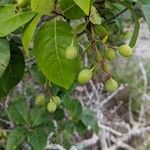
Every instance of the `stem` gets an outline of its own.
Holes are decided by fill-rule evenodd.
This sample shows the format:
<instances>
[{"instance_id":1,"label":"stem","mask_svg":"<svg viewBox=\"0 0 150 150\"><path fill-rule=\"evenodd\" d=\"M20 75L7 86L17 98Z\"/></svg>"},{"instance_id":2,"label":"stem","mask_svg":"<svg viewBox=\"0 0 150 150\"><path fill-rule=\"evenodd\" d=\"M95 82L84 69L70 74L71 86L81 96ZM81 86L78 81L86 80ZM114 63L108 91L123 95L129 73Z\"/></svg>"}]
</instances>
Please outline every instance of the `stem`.
<instances>
[{"instance_id":1,"label":"stem","mask_svg":"<svg viewBox=\"0 0 150 150\"><path fill-rule=\"evenodd\" d=\"M92 38L93 44L93 48L95 49L98 56L99 61L102 62L103 62L102 56L101 56L99 52L96 44L96 40L94 30L92 25L91 27Z\"/></svg>"},{"instance_id":2,"label":"stem","mask_svg":"<svg viewBox=\"0 0 150 150\"><path fill-rule=\"evenodd\" d=\"M108 24L111 23L112 20L114 20L121 15L129 9L126 8L124 9L113 17L107 20Z\"/></svg>"}]
</instances>

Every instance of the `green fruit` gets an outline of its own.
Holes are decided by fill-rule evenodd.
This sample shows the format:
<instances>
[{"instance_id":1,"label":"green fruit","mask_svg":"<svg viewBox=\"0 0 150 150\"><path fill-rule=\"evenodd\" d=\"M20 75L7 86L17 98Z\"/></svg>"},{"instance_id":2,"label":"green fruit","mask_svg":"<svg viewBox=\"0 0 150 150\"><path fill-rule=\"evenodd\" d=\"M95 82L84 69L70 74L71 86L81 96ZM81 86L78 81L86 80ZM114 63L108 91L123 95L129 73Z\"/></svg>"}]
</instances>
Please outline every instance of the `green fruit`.
<instances>
[{"instance_id":1,"label":"green fruit","mask_svg":"<svg viewBox=\"0 0 150 150\"><path fill-rule=\"evenodd\" d=\"M47 107L48 111L52 113L56 111L57 107L57 105L52 101L50 101L47 105Z\"/></svg>"},{"instance_id":2,"label":"green fruit","mask_svg":"<svg viewBox=\"0 0 150 150\"><path fill-rule=\"evenodd\" d=\"M105 63L105 64L102 65L102 67L103 71L107 73L111 72L111 70L110 65Z\"/></svg>"},{"instance_id":3,"label":"green fruit","mask_svg":"<svg viewBox=\"0 0 150 150\"><path fill-rule=\"evenodd\" d=\"M27 6L29 4L30 0L17 0L17 2L18 6L22 8Z\"/></svg>"},{"instance_id":4,"label":"green fruit","mask_svg":"<svg viewBox=\"0 0 150 150\"><path fill-rule=\"evenodd\" d=\"M131 47L127 45L124 45L120 46L118 50L120 55L124 57L131 57L133 55L133 51Z\"/></svg>"},{"instance_id":5,"label":"green fruit","mask_svg":"<svg viewBox=\"0 0 150 150\"><path fill-rule=\"evenodd\" d=\"M45 104L45 100L44 95L40 95L38 96L37 96L35 101L35 105L39 106L43 106Z\"/></svg>"},{"instance_id":6,"label":"green fruit","mask_svg":"<svg viewBox=\"0 0 150 150\"><path fill-rule=\"evenodd\" d=\"M115 50L111 48L108 49L104 51L106 52L104 54L106 59L111 61L115 59L116 55Z\"/></svg>"},{"instance_id":7,"label":"green fruit","mask_svg":"<svg viewBox=\"0 0 150 150\"><path fill-rule=\"evenodd\" d=\"M58 107L61 103L61 99L57 96L54 96L53 98L52 96L52 100Z\"/></svg>"},{"instance_id":8,"label":"green fruit","mask_svg":"<svg viewBox=\"0 0 150 150\"><path fill-rule=\"evenodd\" d=\"M78 54L76 47L75 47L71 45L72 46L70 46L66 49L65 54L66 59L71 60L75 59L77 56L77 52Z\"/></svg>"},{"instance_id":9,"label":"green fruit","mask_svg":"<svg viewBox=\"0 0 150 150\"><path fill-rule=\"evenodd\" d=\"M113 92L117 90L118 86L118 83L113 79L111 78L105 82L105 89L109 92Z\"/></svg>"},{"instance_id":10,"label":"green fruit","mask_svg":"<svg viewBox=\"0 0 150 150\"><path fill-rule=\"evenodd\" d=\"M88 69L85 69L81 71L78 76L78 81L80 84L84 84L90 81L92 77L92 71Z\"/></svg>"}]
</instances>

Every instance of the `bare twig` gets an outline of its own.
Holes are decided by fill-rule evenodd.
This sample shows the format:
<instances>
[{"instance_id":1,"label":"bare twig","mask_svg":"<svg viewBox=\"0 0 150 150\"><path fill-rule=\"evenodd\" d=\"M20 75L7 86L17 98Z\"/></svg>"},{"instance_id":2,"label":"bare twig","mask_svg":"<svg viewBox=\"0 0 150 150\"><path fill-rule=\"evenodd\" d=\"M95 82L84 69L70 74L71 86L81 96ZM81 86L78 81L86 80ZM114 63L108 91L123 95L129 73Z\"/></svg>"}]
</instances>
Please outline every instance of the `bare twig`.
<instances>
[{"instance_id":1,"label":"bare twig","mask_svg":"<svg viewBox=\"0 0 150 150\"><path fill-rule=\"evenodd\" d=\"M49 150L67 150L65 149L61 146L62 145L57 144L50 144L46 146L46 149Z\"/></svg>"},{"instance_id":2,"label":"bare twig","mask_svg":"<svg viewBox=\"0 0 150 150\"><path fill-rule=\"evenodd\" d=\"M82 141L78 143L73 146L72 146L70 150L73 150L73 147L75 149L76 147L76 150L80 150L84 148L86 148L92 145L96 144L99 139L99 137L95 134L93 134L92 138L85 140Z\"/></svg>"},{"instance_id":3,"label":"bare twig","mask_svg":"<svg viewBox=\"0 0 150 150\"><path fill-rule=\"evenodd\" d=\"M117 91L116 91L109 96L101 102L101 107L104 107L102 106L109 102L112 98L116 96L118 93L119 92L124 89L124 86L120 86Z\"/></svg>"},{"instance_id":4,"label":"bare twig","mask_svg":"<svg viewBox=\"0 0 150 150\"><path fill-rule=\"evenodd\" d=\"M121 15L129 9L126 8L124 9L120 12L111 18L106 21L109 23L113 20L114 20Z\"/></svg>"}]
</instances>

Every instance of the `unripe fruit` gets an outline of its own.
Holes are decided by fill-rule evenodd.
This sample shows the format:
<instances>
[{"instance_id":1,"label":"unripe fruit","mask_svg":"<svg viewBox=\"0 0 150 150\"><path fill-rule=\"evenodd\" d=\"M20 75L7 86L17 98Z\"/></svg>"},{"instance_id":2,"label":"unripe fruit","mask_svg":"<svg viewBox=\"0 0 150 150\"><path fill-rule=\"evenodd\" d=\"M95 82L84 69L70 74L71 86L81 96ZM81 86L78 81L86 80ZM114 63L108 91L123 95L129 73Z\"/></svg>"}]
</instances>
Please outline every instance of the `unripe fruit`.
<instances>
[{"instance_id":1,"label":"unripe fruit","mask_svg":"<svg viewBox=\"0 0 150 150\"><path fill-rule=\"evenodd\" d=\"M27 6L29 4L30 0L17 0L17 2L18 6L22 8Z\"/></svg>"},{"instance_id":2,"label":"unripe fruit","mask_svg":"<svg viewBox=\"0 0 150 150\"><path fill-rule=\"evenodd\" d=\"M66 49L65 54L66 59L71 60L75 59L77 56L77 52L78 54L76 47L75 47L72 45L70 46Z\"/></svg>"},{"instance_id":3,"label":"unripe fruit","mask_svg":"<svg viewBox=\"0 0 150 150\"><path fill-rule=\"evenodd\" d=\"M53 98L52 96L52 100L58 107L61 103L61 99L57 96L54 96Z\"/></svg>"},{"instance_id":4,"label":"unripe fruit","mask_svg":"<svg viewBox=\"0 0 150 150\"><path fill-rule=\"evenodd\" d=\"M102 67L103 71L107 73L111 72L111 70L110 65L105 63L105 64L102 65Z\"/></svg>"},{"instance_id":5,"label":"unripe fruit","mask_svg":"<svg viewBox=\"0 0 150 150\"><path fill-rule=\"evenodd\" d=\"M45 104L45 100L44 95L40 95L38 96L37 96L35 101L35 105L39 106L43 106Z\"/></svg>"},{"instance_id":6,"label":"unripe fruit","mask_svg":"<svg viewBox=\"0 0 150 150\"><path fill-rule=\"evenodd\" d=\"M105 89L109 92L113 92L117 90L118 86L118 83L113 79L111 78L105 82Z\"/></svg>"},{"instance_id":7,"label":"unripe fruit","mask_svg":"<svg viewBox=\"0 0 150 150\"><path fill-rule=\"evenodd\" d=\"M81 71L78 76L78 81L80 84L84 84L90 81L92 77L92 70L86 69L85 69Z\"/></svg>"},{"instance_id":8,"label":"unripe fruit","mask_svg":"<svg viewBox=\"0 0 150 150\"><path fill-rule=\"evenodd\" d=\"M124 45L120 46L118 50L120 55L124 57L129 57L133 55L133 51L131 47L127 45Z\"/></svg>"},{"instance_id":9,"label":"unripe fruit","mask_svg":"<svg viewBox=\"0 0 150 150\"><path fill-rule=\"evenodd\" d=\"M104 51L106 52L104 54L106 59L111 61L115 59L116 55L115 50L111 48L108 49Z\"/></svg>"},{"instance_id":10,"label":"unripe fruit","mask_svg":"<svg viewBox=\"0 0 150 150\"><path fill-rule=\"evenodd\" d=\"M47 107L48 111L52 113L56 111L57 107L57 105L52 101L50 101L47 105Z\"/></svg>"}]
</instances>

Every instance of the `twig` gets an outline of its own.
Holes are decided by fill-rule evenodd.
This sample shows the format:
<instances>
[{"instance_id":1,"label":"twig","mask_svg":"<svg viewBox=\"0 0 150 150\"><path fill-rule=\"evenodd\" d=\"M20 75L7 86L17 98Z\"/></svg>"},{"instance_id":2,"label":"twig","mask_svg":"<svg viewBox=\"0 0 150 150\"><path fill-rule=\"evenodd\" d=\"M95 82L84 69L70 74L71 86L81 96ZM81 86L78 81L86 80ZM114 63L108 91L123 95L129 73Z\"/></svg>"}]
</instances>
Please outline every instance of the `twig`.
<instances>
[{"instance_id":1,"label":"twig","mask_svg":"<svg viewBox=\"0 0 150 150\"><path fill-rule=\"evenodd\" d=\"M122 127L128 131L132 130L131 129L129 124L124 122L106 122L105 124L109 126L121 127L122 129Z\"/></svg>"},{"instance_id":2,"label":"twig","mask_svg":"<svg viewBox=\"0 0 150 150\"><path fill-rule=\"evenodd\" d=\"M129 119L131 124L134 125L135 123L135 121L133 117L132 109L132 105L131 98L129 98Z\"/></svg>"},{"instance_id":3,"label":"twig","mask_svg":"<svg viewBox=\"0 0 150 150\"><path fill-rule=\"evenodd\" d=\"M112 98L116 96L118 93L119 92L124 89L124 86L120 86L117 91L116 91L109 96L101 102L101 107L104 107L102 106L109 102Z\"/></svg>"},{"instance_id":4,"label":"twig","mask_svg":"<svg viewBox=\"0 0 150 150\"><path fill-rule=\"evenodd\" d=\"M90 83L92 87L94 93L95 93L97 103L96 107L97 105L96 112L97 110L98 124L99 128L103 123L104 121L103 120L103 116L104 118L102 111L101 113L100 101L100 97L97 89L92 80L91 79ZM100 134L101 146L103 150L107 150L108 146L106 140L106 133L105 129L102 129Z\"/></svg>"},{"instance_id":5,"label":"twig","mask_svg":"<svg viewBox=\"0 0 150 150\"><path fill-rule=\"evenodd\" d=\"M111 150L116 150L118 147L123 148L127 150L137 150L133 148L127 144L122 142L116 142L118 143L114 146L108 149Z\"/></svg>"},{"instance_id":6,"label":"twig","mask_svg":"<svg viewBox=\"0 0 150 150\"><path fill-rule=\"evenodd\" d=\"M46 149L49 150L67 150L65 149L61 146L62 145L57 144L50 144L46 146Z\"/></svg>"},{"instance_id":7,"label":"twig","mask_svg":"<svg viewBox=\"0 0 150 150\"><path fill-rule=\"evenodd\" d=\"M150 131L150 125L149 127L145 127L133 129L122 137L117 139L116 141L118 141L107 150L115 150L116 146L118 147L118 142L124 143L124 142L128 141L134 136L140 136L144 134L146 134L144 133Z\"/></svg>"},{"instance_id":8,"label":"twig","mask_svg":"<svg viewBox=\"0 0 150 150\"><path fill-rule=\"evenodd\" d=\"M76 147L76 150L80 150L84 148L86 148L92 145L96 144L99 139L99 137L95 134L93 134L92 138L85 140L82 141L76 144L69 149L72 150L73 150L73 147L75 149Z\"/></svg>"},{"instance_id":9,"label":"twig","mask_svg":"<svg viewBox=\"0 0 150 150\"><path fill-rule=\"evenodd\" d=\"M141 101L141 108L139 118L139 125L142 124L146 123L145 122L145 105L144 107L145 103L144 105L145 98L145 94L147 91L148 83L148 79L147 74L142 61L140 57L141 56L138 56L139 64L141 71L143 76L144 88Z\"/></svg>"},{"instance_id":10,"label":"twig","mask_svg":"<svg viewBox=\"0 0 150 150\"><path fill-rule=\"evenodd\" d=\"M121 132L117 131L110 127L104 125L100 125L101 128L106 130L112 133L113 134L117 135L118 136L122 136L123 134Z\"/></svg>"},{"instance_id":11,"label":"twig","mask_svg":"<svg viewBox=\"0 0 150 150\"><path fill-rule=\"evenodd\" d=\"M109 23L113 20L114 20L119 16L121 15L129 9L126 8L124 9L113 17L107 20L108 24Z\"/></svg>"},{"instance_id":12,"label":"twig","mask_svg":"<svg viewBox=\"0 0 150 150\"><path fill-rule=\"evenodd\" d=\"M0 122L3 122L8 125L12 128L14 127L13 123L10 122L1 118L0 117Z\"/></svg>"}]
</instances>

